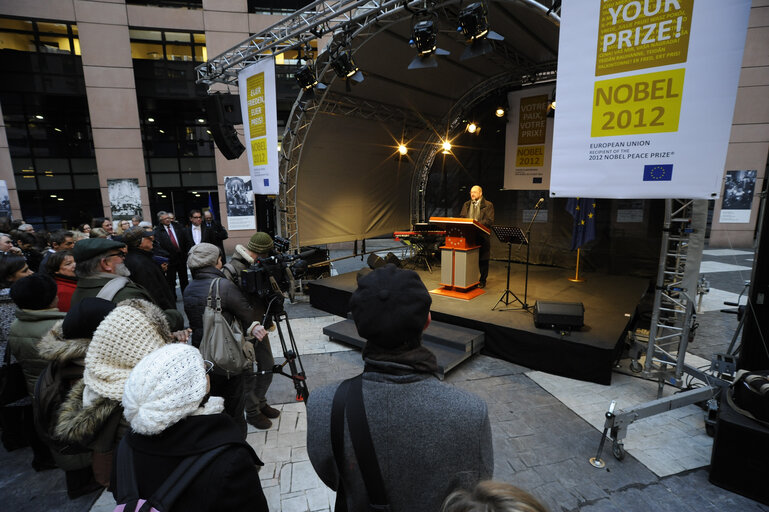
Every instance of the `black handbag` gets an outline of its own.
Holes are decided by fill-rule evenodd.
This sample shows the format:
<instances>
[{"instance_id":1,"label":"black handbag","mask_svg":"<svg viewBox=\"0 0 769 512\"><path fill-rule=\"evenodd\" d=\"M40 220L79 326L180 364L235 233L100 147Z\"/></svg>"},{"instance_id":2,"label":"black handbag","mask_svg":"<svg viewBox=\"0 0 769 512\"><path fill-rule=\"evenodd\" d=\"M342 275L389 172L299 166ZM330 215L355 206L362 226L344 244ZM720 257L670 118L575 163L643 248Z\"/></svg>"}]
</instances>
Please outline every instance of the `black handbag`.
<instances>
[{"instance_id":1,"label":"black handbag","mask_svg":"<svg viewBox=\"0 0 769 512\"><path fill-rule=\"evenodd\" d=\"M26 382L21 365L17 362L13 363L10 362L10 347L6 345L4 360L4 364L0 369L0 406L8 405L28 396Z\"/></svg>"}]
</instances>

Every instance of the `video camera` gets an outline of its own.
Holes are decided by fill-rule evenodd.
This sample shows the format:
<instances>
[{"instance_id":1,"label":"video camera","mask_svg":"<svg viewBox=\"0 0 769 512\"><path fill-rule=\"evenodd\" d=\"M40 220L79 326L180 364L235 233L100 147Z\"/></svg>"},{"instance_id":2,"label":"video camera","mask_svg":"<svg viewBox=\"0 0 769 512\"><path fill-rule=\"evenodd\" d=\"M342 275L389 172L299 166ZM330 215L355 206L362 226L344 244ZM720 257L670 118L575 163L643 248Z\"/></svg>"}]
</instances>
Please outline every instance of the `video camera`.
<instances>
[{"instance_id":1,"label":"video camera","mask_svg":"<svg viewBox=\"0 0 769 512\"><path fill-rule=\"evenodd\" d=\"M302 278L306 273L308 266L306 259L310 257L315 253L315 249L298 254L287 254L290 244L289 240L281 237L275 237L274 242L275 249L270 256L256 259L249 268L241 272L241 289L247 294L260 297L268 304L273 302L279 295L283 297L288 296L293 303L296 287L296 280ZM275 301L272 307L274 312L282 310L277 306L282 305L283 300Z\"/></svg>"}]
</instances>

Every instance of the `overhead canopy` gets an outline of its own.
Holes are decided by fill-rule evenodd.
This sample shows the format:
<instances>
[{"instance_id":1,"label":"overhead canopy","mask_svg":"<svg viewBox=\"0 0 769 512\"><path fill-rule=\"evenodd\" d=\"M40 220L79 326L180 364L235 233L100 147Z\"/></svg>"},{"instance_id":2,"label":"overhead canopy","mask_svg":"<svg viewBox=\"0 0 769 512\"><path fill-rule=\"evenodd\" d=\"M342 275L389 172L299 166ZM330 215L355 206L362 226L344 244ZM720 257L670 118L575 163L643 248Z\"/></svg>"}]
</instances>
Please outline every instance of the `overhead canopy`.
<instances>
[{"instance_id":1,"label":"overhead canopy","mask_svg":"<svg viewBox=\"0 0 769 512\"><path fill-rule=\"evenodd\" d=\"M433 12L439 30L437 46L451 54L430 57L438 66L419 69L407 69L417 51L408 45L414 22L426 18L402 10L392 21L373 24L349 41L355 61L365 79L361 83L339 79L327 65L328 53L321 55L315 65L319 80L330 85L326 91L314 91L315 100L298 99L306 110L291 126L311 122L301 142L301 157L290 163L296 163L296 228L301 246L369 238L408 228L415 219L426 183L419 179L423 168L431 163L439 139L452 136L456 129L452 119L483 97L546 79L553 80L557 55L558 27L552 18L545 17L545 8L535 9L525 1L488 2L491 29L504 37L504 41L488 41L491 52L462 61L467 45L458 28L459 2L450 2ZM397 155L397 144L406 141L410 152L406 158Z\"/></svg>"}]
</instances>

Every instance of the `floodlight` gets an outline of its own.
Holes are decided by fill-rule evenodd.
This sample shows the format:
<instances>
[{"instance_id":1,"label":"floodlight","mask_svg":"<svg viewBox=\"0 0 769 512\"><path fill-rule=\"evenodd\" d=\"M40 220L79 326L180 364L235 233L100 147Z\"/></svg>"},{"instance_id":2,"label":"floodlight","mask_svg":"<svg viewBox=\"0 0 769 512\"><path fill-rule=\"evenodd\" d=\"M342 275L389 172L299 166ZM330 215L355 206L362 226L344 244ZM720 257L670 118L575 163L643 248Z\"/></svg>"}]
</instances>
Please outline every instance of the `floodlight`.
<instances>
[{"instance_id":1,"label":"floodlight","mask_svg":"<svg viewBox=\"0 0 769 512\"><path fill-rule=\"evenodd\" d=\"M339 78L348 78L355 74L358 70L358 67L356 66L349 50L347 50L340 53L332 60L331 65Z\"/></svg>"},{"instance_id":2,"label":"floodlight","mask_svg":"<svg viewBox=\"0 0 769 512\"><path fill-rule=\"evenodd\" d=\"M414 16L412 23L412 37L409 44L417 49L417 55L409 64L408 69L414 69L436 67L438 65L434 55L448 55L451 53L437 47L437 31L435 15L424 12ZM421 16L422 19L418 21Z\"/></svg>"},{"instance_id":3,"label":"floodlight","mask_svg":"<svg viewBox=\"0 0 769 512\"><path fill-rule=\"evenodd\" d=\"M304 65L295 73L295 77L301 88L307 90L311 89L318 84L318 82L313 72L308 65Z\"/></svg>"},{"instance_id":4,"label":"floodlight","mask_svg":"<svg viewBox=\"0 0 769 512\"><path fill-rule=\"evenodd\" d=\"M485 7L480 1L469 5L462 9L459 14L459 28L467 40L472 41L480 38L486 35L490 29Z\"/></svg>"}]
</instances>

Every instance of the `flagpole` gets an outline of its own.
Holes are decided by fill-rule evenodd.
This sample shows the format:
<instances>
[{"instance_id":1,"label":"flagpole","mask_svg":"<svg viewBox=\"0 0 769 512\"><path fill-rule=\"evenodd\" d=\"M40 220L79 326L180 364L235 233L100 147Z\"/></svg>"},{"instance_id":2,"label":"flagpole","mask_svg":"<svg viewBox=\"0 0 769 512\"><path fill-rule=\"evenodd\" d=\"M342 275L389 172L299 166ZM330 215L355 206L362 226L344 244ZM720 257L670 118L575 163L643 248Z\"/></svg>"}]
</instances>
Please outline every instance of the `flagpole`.
<instances>
[{"instance_id":1,"label":"flagpole","mask_svg":"<svg viewBox=\"0 0 769 512\"><path fill-rule=\"evenodd\" d=\"M577 248L577 257L576 266L575 277L567 279L570 281L575 282L584 282L585 280L579 277L579 270L580 252L580 248Z\"/></svg>"}]
</instances>

